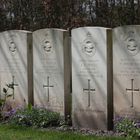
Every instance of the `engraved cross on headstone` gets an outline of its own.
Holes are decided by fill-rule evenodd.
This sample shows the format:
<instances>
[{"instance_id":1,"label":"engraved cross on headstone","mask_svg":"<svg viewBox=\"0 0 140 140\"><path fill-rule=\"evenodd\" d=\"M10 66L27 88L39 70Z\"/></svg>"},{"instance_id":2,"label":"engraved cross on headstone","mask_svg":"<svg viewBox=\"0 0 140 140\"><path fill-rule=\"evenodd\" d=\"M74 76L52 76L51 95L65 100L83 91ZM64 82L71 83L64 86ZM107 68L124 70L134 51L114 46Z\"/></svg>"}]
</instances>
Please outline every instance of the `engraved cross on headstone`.
<instances>
[{"instance_id":1,"label":"engraved cross on headstone","mask_svg":"<svg viewBox=\"0 0 140 140\"><path fill-rule=\"evenodd\" d=\"M134 89L134 79L131 79L131 89L126 88L126 92L127 91L131 92L131 106L133 109L134 105L133 100L134 92L140 91L137 87L137 89Z\"/></svg>"},{"instance_id":2,"label":"engraved cross on headstone","mask_svg":"<svg viewBox=\"0 0 140 140\"><path fill-rule=\"evenodd\" d=\"M48 75L47 80L47 85L43 85L43 88L47 88L48 100L49 103L49 97L50 99L49 95L50 97L49 93L50 91L50 87L55 87L52 85L50 85L50 79Z\"/></svg>"},{"instance_id":3,"label":"engraved cross on headstone","mask_svg":"<svg viewBox=\"0 0 140 140\"><path fill-rule=\"evenodd\" d=\"M90 86L90 79L88 79L88 88L84 88L83 91L87 91L88 93L88 107L90 107L90 96L91 92L95 91L95 89L92 89Z\"/></svg>"},{"instance_id":4,"label":"engraved cross on headstone","mask_svg":"<svg viewBox=\"0 0 140 140\"><path fill-rule=\"evenodd\" d=\"M15 76L12 76L12 82L11 86L13 91L12 95L13 93L13 99L15 99L15 88L14 87L19 85L15 83Z\"/></svg>"}]
</instances>

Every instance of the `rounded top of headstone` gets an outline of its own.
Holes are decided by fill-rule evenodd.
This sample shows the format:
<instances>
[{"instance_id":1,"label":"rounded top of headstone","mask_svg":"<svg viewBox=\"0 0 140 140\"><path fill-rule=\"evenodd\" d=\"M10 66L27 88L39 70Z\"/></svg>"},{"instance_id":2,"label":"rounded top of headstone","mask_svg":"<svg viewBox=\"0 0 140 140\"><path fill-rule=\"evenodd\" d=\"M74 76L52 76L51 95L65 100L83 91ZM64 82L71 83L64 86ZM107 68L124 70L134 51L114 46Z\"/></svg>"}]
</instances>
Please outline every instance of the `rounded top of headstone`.
<instances>
[{"instance_id":1,"label":"rounded top of headstone","mask_svg":"<svg viewBox=\"0 0 140 140\"><path fill-rule=\"evenodd\" d=\"M11 32L24 33L33 33L31 31L21 30L6 30L8 31L4 31L0 33Z\"/></svg>"},{"instance_id":2,"label":"rounded top of headstone","mask_svg":"<svg viewBox=\"0 0 140 140\"><path fill-rule=\"evenodd\" d=\"M80 27L72 29L72 31L76 30L87 29L102 29L107 30L112 28L103 27L97 26L83 26L85 27Z\"/></svg>"},{"instance_id":3,"label":"rounded top of headstone","mask_svg":"<svg viewBox=\"0 0 140 140\"><path fill-rule=\"evenodd\" d=\"M118 26L112 29L115 30L121 28L132 28L136 27L136 28L140 27L140 25L124 25L122 26Z\"/></svg>"},{"instance_id":4,"label":"rounded top of headstone","mask_svg":"<svg viewBox=\"0 0 140 140\"><path fill-rule=\"evenodd\" d=\"M51 31L55 31L66 32L67 30L55 28L42 28L44 29L40 29L33 32L40 32L46 30Z\"/></svg>"},{"instance_id":5,"label":"rounded top of headstone","mask_svg":"<svg viewBox=\"0 0 140 140\"><path fill-rule=\"evenodd\" d=\"M8 30L6 31L0 32L1 34L6 33L21 33L28 34L31 33L29 34L33 33L31 31L21 30Z\"/></svg>"}]
</instances>

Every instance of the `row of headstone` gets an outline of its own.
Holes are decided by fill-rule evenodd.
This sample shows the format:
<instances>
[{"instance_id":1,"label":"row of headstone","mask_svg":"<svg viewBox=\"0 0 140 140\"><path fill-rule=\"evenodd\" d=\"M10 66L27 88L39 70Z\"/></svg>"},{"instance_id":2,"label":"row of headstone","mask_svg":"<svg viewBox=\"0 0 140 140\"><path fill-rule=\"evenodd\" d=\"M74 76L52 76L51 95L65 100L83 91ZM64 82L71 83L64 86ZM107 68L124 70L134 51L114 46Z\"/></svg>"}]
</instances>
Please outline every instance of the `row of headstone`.
<instances>
[{"instance_id":1,"label":"row of headstone","mask_svg":"<svg viewBox=\"0 0 140 140\"><path fill-rule=\"evenodd\" d=\"M25 106L29 103L33 104L39 107L45 107L50 110L58 112L62 115L66 116L70 115L70 104L71 100L70 89L70 58L69 51L70 53L69 40L69 36L68 31L56 29L43 29L36 31L33 33L26 31L7 31L0 33L0 80L1 98L5 98L5 95L3 91L4 87L6 89L8 94L12 95L12 98L9 98L9 103L10 101L12 107L16 107L19 105Z\"/></svg>"},{"instance_id":2,"label":"row of headstone","mask_svg":"<svg viewBox=\"0 0 140 140\"><path fill-rule=\"evenodd\" d=\"M70 40L68 31L56 29L42 29L34 32L20 31L7 31L0 33L0 82L1 96L3 96L3 89L7 84L11 84L15 88L8 88L7 85L8 92L12 94L12 98L9 100L13 106L22 105L29 103L50 109L50 110L59 112L66 117L71 115L71 107L72 109L72 118L73 126L78 127L97 129L113 129L113 118L127 116L139 119L140 117L140 109L139 104L140 94L140 43L139 39L140 35L140 26L125 26L112 29L97 27L83 27L72 30L72 42ZM71 78L72 80L72 102L71 99ZM71 73L71 66L72 68L72 76Z\"/></svg>"}]
</instances>

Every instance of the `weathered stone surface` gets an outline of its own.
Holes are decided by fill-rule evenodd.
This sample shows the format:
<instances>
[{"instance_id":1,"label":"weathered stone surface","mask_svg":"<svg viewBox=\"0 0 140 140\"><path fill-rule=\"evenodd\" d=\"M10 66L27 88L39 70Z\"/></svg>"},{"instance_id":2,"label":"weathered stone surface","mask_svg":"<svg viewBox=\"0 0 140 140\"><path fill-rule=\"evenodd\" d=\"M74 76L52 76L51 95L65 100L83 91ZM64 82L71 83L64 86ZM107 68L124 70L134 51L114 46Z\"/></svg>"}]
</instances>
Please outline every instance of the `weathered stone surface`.
<instances>
[{"instance_id":1,"label":"weathered stone surface","mask_svg":"<svg viewBox=\"0 0 140 140\"><path fill-rule=\"evenodd\" d=\"M107 87L107 81L108 83L107 72L107 55L109 48L107 50L107 44L108 46L107 39L108 41L107 36L108 35L107 31L108 29L103 28L85 27L84 27L72 30L72 89L73 97L72 104L73 112L72 110L73 116L73 125L76 127L80 127L96 129L107 129L107 113L108 115L107 108L108 108L107 103L107 88L111 90L110 86ZM111 74L110 72L110 76L111 78Z\"/></svg>"},{"instance_id":2,"label":"weathered stone surface","mask_svg":"<svg viewBox=\"0 0 140 140\"><path fill-rule=\"evenodd\" d=\"M70 55L68 55L69 45L69 41L68 32L64 30L54 29L40 29L42 30L38 30L33 33L33 38L34 54L33 52L34 58L34 99L35 105L43 106L51 110L59 112L62 114L68 115L69 113L67 112L69 107L69 103L68 99L70 95L70 63Z\"/></svg>"},{"instance_id":3,"label":"weathered stone surface","mask_svg":"<svg viewBox=\"0 0 140 140\"><path fill-rule=\"evenodd\" d=\"M140 116L140 108L139 104L140 98L140 38L140 26L123 26L125 27L120 27L113 29L113 53L114 73L114 107L115 117L120 116L126 116L134 118L139 118Z\"/></svg>"},{"instance_id":4,"label":"weathered stone surface","mask_svg":"<svg viewBox=\"0 0 140 140\"><path fill-rule=\"evenodd\" d=\"M8 89L8 94L10 94L13 96L9 98L9 100L12 104L12 106L22 105L26 105L24 104L28 103L28 85L27 72L28 74L27 67L27 54L28 44L27 39L31 34L31 33L26 31L22 31L10 30L12 31L7 31L0 33L0 76L0 86L1 96L3 99L4 95L3 88ZM8 88L7 84L13 85L14 88Z\"/></svg>"}]
</instances>

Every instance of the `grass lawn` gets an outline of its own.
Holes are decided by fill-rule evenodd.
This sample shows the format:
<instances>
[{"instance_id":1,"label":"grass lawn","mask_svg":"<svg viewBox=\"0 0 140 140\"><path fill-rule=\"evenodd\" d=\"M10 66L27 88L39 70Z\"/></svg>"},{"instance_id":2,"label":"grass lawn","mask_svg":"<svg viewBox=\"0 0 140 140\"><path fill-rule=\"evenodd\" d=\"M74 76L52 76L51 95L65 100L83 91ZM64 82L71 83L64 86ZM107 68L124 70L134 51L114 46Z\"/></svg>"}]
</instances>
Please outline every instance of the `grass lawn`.
<instances>
[{"instance_id":1,"label":"grass lawn","mask_svg":"<svg viewBox=\"0 0 140 140\"><path fill-rule=\"evenodd\" d=\"M29 128L16 126L4 125L0 125L0 140L131 140L133 139L125 138L121 138L105 137L100 137L88 136L84 136L79 134L75 134L67 132L50 131L42 131L38 129Z\"/></svg>"}]
</instances>

